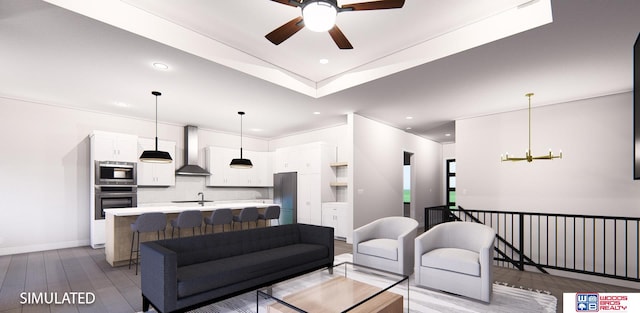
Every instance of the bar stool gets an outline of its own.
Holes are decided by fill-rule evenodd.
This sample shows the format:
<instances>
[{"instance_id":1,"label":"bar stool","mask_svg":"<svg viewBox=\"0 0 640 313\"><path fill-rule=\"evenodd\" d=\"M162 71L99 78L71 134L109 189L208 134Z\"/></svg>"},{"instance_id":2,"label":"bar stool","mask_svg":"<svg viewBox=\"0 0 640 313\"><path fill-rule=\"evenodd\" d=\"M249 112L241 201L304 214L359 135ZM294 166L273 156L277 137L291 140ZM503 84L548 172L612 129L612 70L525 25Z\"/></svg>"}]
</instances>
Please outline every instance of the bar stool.
<instances>
[{"instance_id":1,"label":"bar stool","mask_svg":"<svg viewBox=\"0 0 640 313\"><path fill-rule=\"evenodd\" d=\"M265 222L265 228L267 220L271 220L275 219L277 221L279 226L280 208L280 206L274 205L273 206L269 206L265 209L263 213L259 214L258 219L259 220L264 220Z\"/></svg>"},{"instance_id":2,"label":"bar stool","mask_svg":"<svg viewBox=\"0 0 640 313\"><path fill-rule=\"evenodd\" d=\"M201 230L202 220L202 215L201 211L197 210L187 210L181 212L176 219L171 220L172 232L172 239L174 236L174 231L177 227L178 231L178 235L180 239L180 232L182 228L192 228L193 234L195 237L195 228L198 227L202 235L202 228Z\"/></svg>"},{"instance_id":3,"label":"bar stool","mask_svg":"<svg viewBox=\"0 0 640 313\"><path fill-rule=\"evenodd\" d=\"M212 232L213 234L215 225L222 225L222 230L224 233L224 225L231 225L233 221L233 216L232 212L230 208L220 208L222 209L217 209L213 211L209 217L204 217L204 221L205 227L204 232L206 233L207 228L208 224L212 226Z\"/></svg>"},{"instance_id":4,"label":"bar stool","mask_svg":"<svg viewBox=\"0 0 640 313\"><path fill-rule=\"evenodd\" d=\"M243 223L246 222L248 223L248 229L250 226L249 222L255 222L257 227L258 212L257 207L253 206L254 207L247 207L243 208L239 214L240 215L234 216L233 217L233 221L236 222L240 222L241 224L241 229L243 229ZM235 225L234 223L234 227L235 229Z\"/></svg>"},{"instance_id":5,"label":"bar stool","mask_svg":"<svg viewBox=\"0 0 640 313\"><path fill-rule=\"evenodd\" d=\"M147 232L157 232L157 238L159 241L160 230L163 234L163 238L165 238L165 232L167 221L166 214L159 212L151 212L149 213L144 213L138 216L135 222L130 225L132 232L132 237L130 255L129 266L129 270L133 261L133 253L136 252L136 258L135 262L136 268L135 273L137 276L139 260L139 253L140 233ZM134 241L136 241L136 250L134 250Z\"/></svg>"}]
</instances>

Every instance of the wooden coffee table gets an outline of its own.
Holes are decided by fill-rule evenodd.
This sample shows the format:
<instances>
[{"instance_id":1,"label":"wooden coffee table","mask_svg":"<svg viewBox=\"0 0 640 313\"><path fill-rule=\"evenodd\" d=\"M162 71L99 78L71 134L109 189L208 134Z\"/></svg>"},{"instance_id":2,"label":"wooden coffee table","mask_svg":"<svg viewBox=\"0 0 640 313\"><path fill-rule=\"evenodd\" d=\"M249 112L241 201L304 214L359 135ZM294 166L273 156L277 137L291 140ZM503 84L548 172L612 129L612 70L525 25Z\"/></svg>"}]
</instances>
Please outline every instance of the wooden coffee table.
<instances>
[{"instance_id":1,"label":"wooden coffee table","mask_svg":"<svg viewBox=\"0 0 640 313\"><path fill-rule=\"evenodd\" d=\"M267 312L277 313L306 312L332 313L337 312L350 312L367 313L371 312L388 313L398 313L403 312L403 295L387 290L393 287L408 291L408 277L381 271L345 262L335 266L332 274L326 269L298 277L275 285L270 288L258 291L258 302L262 302ZM405 289L398 285L402 282L406 284ZM364 283L370 279L374 284Z\"/></svg>"}]
</instances>

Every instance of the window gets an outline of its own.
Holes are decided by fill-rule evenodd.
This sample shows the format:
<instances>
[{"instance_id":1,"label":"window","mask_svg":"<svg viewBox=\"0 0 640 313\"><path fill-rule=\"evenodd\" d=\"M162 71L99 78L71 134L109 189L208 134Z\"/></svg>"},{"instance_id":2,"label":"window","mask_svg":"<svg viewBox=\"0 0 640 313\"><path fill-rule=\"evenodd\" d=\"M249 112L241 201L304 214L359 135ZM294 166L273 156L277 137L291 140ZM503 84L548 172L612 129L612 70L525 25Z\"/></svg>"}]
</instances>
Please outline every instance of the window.
<instances>
[{"instance_id":1,"label":"window","mask_svg":"<svg viewBox=\"0 0 640 313\"><path fill-rule=\"evenodd\" d=\"M404 165L403 172L403 199L404 203L410 203L411 201L411 166L409 165Z\"/></svg>"},{"instance_id":2,"label":"window","mask_svg":"<svg viewBox=\"0 0 640 313\"><path fill-rule=\"evenodd\" d=\"M449 208L456 209L456 164L455 159L446 160L447 164L446 169L446 190L447 194L446 195L447 205Z\"/></svg>"}]
</instances>

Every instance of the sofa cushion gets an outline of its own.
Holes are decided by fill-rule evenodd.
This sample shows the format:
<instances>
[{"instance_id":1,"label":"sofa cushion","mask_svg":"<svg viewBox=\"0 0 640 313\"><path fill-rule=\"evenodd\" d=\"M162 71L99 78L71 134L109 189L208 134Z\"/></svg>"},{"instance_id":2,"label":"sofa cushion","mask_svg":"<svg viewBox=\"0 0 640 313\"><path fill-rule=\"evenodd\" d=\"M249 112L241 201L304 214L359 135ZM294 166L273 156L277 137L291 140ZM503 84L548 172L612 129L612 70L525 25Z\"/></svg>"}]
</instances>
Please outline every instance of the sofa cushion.
<instances>
[{"instance_id":1,"label":"sofa cushion","mask_svg":"<svg viewBox=\"0 0 640 313\"><path fill-rule=\"evenodd\" d=\"M371 240L365 241L358 244L357 249L358 253L384 258L391 260L398 261L398 241L393 239L373 239Z\"/></svg>"},{"instance_id":2,"label":"sofa cushion","mask_svg":"<svg viewBox=\"0 0 640 313\"><path fill-rule=\"evenodd\" d=\"M180 238L171 239L160 241L162 245L168 249L176 252L177 256L178 267L179 267L250 253L262 250L284 246L301 242L299 228L293 224L277 226L257 228L231 232L227 232Z\"/></svg>"},{"instance_id":3,"label":"sofa cushion","mask_svg":"<svg viewBox=\"0 0 640 313\"><path fill-rule=\"evenodd\" d=\"M279 247L231 257L179 267L177 272L178 288L178 298L184 297L262 276L289 268L293 266L315 261L328 256L329 251L325 246L312 244L294 244L286 246Z\"/></svg>"},{"instance_id":4,"label":"sofa cushion","mask_svg":"<svg viewBox=\"0 0 640 313\"><path fill-rule=\"evenodd\" d=\"M452 248L440 248L428 252L422 255L421 260L421 266L434 268L456 272L474 276L480 276L480 269L479 254L475 252L464 249Z\"/></svg>"}]
</instances>

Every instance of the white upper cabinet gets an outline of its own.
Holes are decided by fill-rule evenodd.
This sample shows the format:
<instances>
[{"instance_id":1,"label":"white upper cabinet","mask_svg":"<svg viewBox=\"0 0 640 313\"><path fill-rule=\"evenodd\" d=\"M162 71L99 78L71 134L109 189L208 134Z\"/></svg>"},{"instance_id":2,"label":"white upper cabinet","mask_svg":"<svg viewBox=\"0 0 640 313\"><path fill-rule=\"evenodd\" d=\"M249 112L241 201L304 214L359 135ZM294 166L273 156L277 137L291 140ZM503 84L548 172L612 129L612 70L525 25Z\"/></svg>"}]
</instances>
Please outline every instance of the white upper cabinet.
<instances>
[{"instance_id":1,"label":"white upper cabinet","mask_svg":"<svg viewBox=\"0 0 640 313\"><path fill-rule=\"evenodd\" d=\"M278 173L287 172L297 172L300 174L308 174L323 173L328 164L335 161L335 148L336 147L319 142L275 149L275 168L274 172Z\"/></svg>"},{"instance_id":2,"label":"white upper cabinet","mask_svg":"<svg viewBox=\"0 0 640 313\"><path fill-rule=\"evenodd\" d=\"M243 149L243 158L251 160L253 167L249 169L241 169L231 168L229 165L232 159L241 157L239 149L210 146L206 150L207 169L212 173L207 178L207 186L218 186L259 187L269 187L273 186L273 177L271 169L270 153L246 150Z\"/></svg>"},{"instance_id":3,"label":"white upper cabinet","mask_svg":"<svg viewBox=\"0 0 640 313\"><path fill-rule=\"evenodd\" d=\"M253 167L246 172L245 178L248 184L247 186L268 187L273 186L273 176L271 156L271 152L244 151L243 153L245 158L248 158L252 161Z\"/></svg>"},{"instance_id":4,"label":"white upper cabinet","mask_svg":"<svg viewBox=\"0 0 640 313\"><path fill-rule=\"evenodd\" d=\"M95 131L90 135L91 141L91 157L93 160L106 161L137 162L139 155L137 151L137 143L138 137L135 135L99 131Z\"/></svg>"},{"instance_id":5,"label":"white upper cabinet","mask_svg":"<svg viewBox=\"0 0 640 313\"><path fill-rule=\"evenodd\" d=\"M170 163L158 163L138 162L137 167L137 178L139 186L175 186L175 157L176 143L171 141L158 140L158 150L168 152L174 161ZM155 150L155 139L143 138L138 138L137 153L139 155L146 150Z\"/></svg>"},{"instance_id":6,"label":"white upper cabinet","mask_svg":"<svg viewBox=\"0 0 640 313\"><path fill-rule=\"evenodd\" d=\"M323 145L317 144L312 145L308 145L300 146L298 153L299 157L298 168L299 168L298 172L302 174L317 174L321 172L323 157L323 152L327 149Z\"/></svg>"},{"instance_id":7,"label":"white upper cabinet","mask_svg":"<svg viewBox=\"0 0 640 313\"><path fill-rule=\"evenodd\" d=\"M235 181L229 170L229 162L235 157L234 150L228 148L214 147L208 147L205 149L206 153L206 162L207 170L212 174L206 178L207 186L235 186Z\"/></svg>"},{"instance_id":8,"label":"white upper cabinet","mask_svg":"<svg viewBox=\"0 0 640 313\"><path fill-rule=\"evenodd\" d=\"M274 170L275 173L294 172L298 172L299 148L297 147L287 147L285 148L280 148L275 151Z\"/></svg>"}]
</instances>

